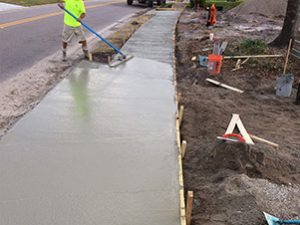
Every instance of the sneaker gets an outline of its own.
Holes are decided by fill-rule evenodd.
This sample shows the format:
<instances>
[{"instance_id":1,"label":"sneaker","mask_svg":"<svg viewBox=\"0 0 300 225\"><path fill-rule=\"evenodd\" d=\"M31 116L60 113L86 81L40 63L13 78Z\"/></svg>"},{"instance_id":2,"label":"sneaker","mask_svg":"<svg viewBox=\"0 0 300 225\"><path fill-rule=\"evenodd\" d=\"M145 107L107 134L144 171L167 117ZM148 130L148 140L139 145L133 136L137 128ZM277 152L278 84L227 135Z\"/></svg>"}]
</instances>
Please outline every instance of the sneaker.
<instances>
[{"instance_id":1,"label":"sneaker","mask_svg":"<svg viewBox=\"0 0 300 225\"><path fill-rule=\"evenodd\" d=\"M63 51L62 54L62 61L65 62L67 61L67 56L66 51Z\"/></svg>"}]
</instances>

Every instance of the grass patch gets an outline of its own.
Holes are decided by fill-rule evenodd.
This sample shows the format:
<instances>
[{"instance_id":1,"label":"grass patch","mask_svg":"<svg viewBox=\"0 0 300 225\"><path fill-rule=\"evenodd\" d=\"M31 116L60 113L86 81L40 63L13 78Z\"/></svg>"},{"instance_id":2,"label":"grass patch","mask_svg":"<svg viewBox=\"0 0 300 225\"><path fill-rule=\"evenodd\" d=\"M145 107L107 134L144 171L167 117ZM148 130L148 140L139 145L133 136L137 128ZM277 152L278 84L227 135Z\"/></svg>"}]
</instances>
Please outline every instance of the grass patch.
<instances>
[{"instance_id":1,"label":"grass patch","mask_svg":"<svg viewBox=\"0 0 300 225\"><path fill-rule=\"evenodd\" d=\"M248 39L244 40L240 43L239 50L241 54L252 54L250 55L257 54L264 54L267 49L268 46L267 43L262 40L255 40Z\"/></svg>"},{"instance_id":2,"label":"grass patch","mask_svg":"<svg viewBox=\"0 0 300 225\"><path fill-rule=\"evenodd\" d=\"M174 4L175 3L163 3L165 4L161 4L160 8L172 8Z\"/></svg>"},{"instance_id":3,"label":"grass patch","mask_svg":"<svg viewBox=\"0 0 300 225\"><path fill-rule=\"evenodd\" d=\"M57 0L3 0L0 2L15 4L25 6L41 5L44 4L57 3Z\"/></svg>"},{"instance_id":4,"label":"grass patch","mask_svg":"<svg viewBox=\"0 0 300 225\"><path fill-rule=\"evenodd\" d=\"M214 3L217 8L225 9L228 10L237 6L243 2L243 0L231 1L225 1L209 0L200 0L200 4L204 7L209 7Z\"/></svg>"}]
</instances>

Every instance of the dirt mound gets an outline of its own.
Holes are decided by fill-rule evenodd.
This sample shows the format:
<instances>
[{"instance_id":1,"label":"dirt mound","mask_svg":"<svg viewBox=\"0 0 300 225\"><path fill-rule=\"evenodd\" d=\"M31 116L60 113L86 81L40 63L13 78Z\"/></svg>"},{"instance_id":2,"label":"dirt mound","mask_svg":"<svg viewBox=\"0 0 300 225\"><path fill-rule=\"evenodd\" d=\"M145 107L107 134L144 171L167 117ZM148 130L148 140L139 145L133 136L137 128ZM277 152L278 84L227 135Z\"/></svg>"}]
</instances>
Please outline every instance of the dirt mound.
<instances>
[{"instance_id":1,"label":"dirt mound","mask_svg":"<svg viewBox=\"0 0 300 225\"><path fill-rule=\"evenodd\" d=\"M287 156L280 156L274 151L268 151L267 149L256 146L251 148L243 143L219 143L214 145L211 143L208 145L203 145L196 151L188 154L184 164L186 185L187 190L194 190L196 194L193 221L193 225L201 224L206 225L216 224L221 225L265 224L265 220L261 211L266 211L281 217L288 218L298 218L297 208L300 203L299 182L300 180L299 176L292 176L288 174L299 174L299 171L295 171L300 162L297 158L295 162ZM298 183L291 185L292 182Z\"/></svg>"},{"instance_id":2,"label":"dirt mound","mask_svg":"<svg viewBox=\"0 0 300 225\"><path fill-rule=\"evenodd\" d=\"M246 0L245 2L238 6L228 12L230 14L240 15L258 14L269 17L282 17L285 15L287 6L287 0L262 0L264 1L258 0Z\"/></svg>"}]
</instances>

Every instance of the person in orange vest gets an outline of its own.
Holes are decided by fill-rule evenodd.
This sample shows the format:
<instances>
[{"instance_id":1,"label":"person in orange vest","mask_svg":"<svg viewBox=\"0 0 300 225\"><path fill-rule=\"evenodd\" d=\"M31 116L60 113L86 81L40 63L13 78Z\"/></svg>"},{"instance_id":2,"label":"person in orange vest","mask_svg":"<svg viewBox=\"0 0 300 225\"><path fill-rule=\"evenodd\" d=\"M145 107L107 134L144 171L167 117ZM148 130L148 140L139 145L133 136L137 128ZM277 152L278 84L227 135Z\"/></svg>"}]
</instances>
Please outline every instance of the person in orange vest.
<instances>
[{"instance_id":1,"label":"person in orange vest","mask_svg":"<svg viewBox=\"0 0 300 225\"><path fill-rule=\"evenodd\" d=\"M215 5L216 4L212 4L211 9L210 7L209 14L207 24L207 26L213 26L215 25L217 21L216 16L217 11Z\"/></svg>"}]
</instances>

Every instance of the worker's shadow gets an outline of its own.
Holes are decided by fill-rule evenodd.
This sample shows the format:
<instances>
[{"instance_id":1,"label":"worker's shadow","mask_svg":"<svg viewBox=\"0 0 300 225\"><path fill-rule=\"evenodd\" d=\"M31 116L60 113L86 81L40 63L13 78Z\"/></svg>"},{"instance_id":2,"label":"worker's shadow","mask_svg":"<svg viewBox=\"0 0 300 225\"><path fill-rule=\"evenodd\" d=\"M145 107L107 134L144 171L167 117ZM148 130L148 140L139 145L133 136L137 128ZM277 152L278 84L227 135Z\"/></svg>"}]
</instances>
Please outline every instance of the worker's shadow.
<instances>
[{"instance_id":1,"label":"worker's shadow","mask_svg":"<svg viewBox=\"0 0 300 225\"><path fill-rule=\"evenodd\" d=\"M81 69L80 73L78 73L71 75L69 79L71 91L74 99L74 106L75 114L81 118L83 120L89 120L90 118L90 103L88 93L89 73L89 71L85 69Z\"/></svg>"}]
</instances>

